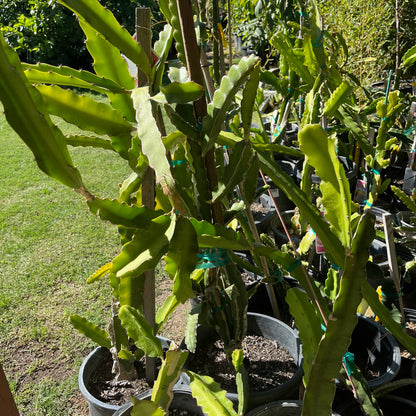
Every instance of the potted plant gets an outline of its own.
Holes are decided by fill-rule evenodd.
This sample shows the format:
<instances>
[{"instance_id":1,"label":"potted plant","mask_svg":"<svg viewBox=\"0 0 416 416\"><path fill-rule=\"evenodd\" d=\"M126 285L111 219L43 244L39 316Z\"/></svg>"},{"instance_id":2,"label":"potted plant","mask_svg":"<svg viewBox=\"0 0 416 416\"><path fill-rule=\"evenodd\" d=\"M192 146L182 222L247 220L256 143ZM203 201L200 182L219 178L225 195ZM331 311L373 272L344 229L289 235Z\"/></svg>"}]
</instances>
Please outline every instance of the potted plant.
<instances>
[{"instance_id":1,"label":"potted plant","mask_svg":"<svg viewBox=\"0 0 416 416\"><path fill-rule=\"evenodd\" d=\"M1 95L8 121L34 153L40 169L85 197L91 212L118 226L123 247L119 255L110 263L102 267L90 278L89 283L107 276L114 296L109 327L107 331L78 316L71 316L72 324L99 345L110 350L116 378L134 378L134 362L143 355L150 359L162 355L161 342L155 335L177 305L194 296L190 275L195 268L199 248L235 249L250 247L251 243L224 226L224 211L220 201L239 183L243 185L245 206L249 207L255 198L256 181L247 174L247 162L251 173L258 169L249 139L249 128L260 71L257 57L248 57L230 69L229 76L223 80L212 103L206 109L201 79L193 82L195 62L187 61L191 81L161 85L167 54L174 36L179 50L197 46L194 40L183 43L190 34L195 36L192 18L183 26L183 34L177 26L179 10L162 2L161 7L171 25L166 25L153 49L158 58L153 66L144 41L139 45L97 1L61 1L76 13L87 38L87 46L95 62L95 74L75 70L71 68L21 64L15 52L1 39L2 67L2 89ZM84 185L80 172L73 166L68 149L68 142L72 145L96 146L116 152L131 166L132 174L122 183L118 200L98 198ZM235 96L250 75L254 76L244 89L242 113L245 140L235 146L228 167L215 165L217 139ZM173 293L158 311L154 323L151 314L146 315L144 284L151 284L152 278L144 277L164 257L173 282ZM81 134L67 138L51 121L51 115L56 115L81 128ZM109 105L57 85L87 89L108 95ZM138 66L144 85L137 88L121 52ZM167 135L162 120L162 108L177 130ZM231 262L226 272L238 287L241 277ZM246 317L244 313L234 315L233 322L240 321L239 338L244 334ZM234 170L239 173L229 178L228 173ZM243 206L229 214L241 213ZM238 302L245 301L242 290ZM24 113L25 123L20 122Z\"/></svg>"},{"instance_id":2,"label":"potted plant","mask_svg":"<svg viewBox=\"0 0 416 416\"><path fill-rule=\"evenodd\" d=\"M232 259L231 250L249 250L255 255L257 267L265 278L270 277L270 266L279 266L296 278L305 292L292 291L288 299L302 336L310 337L306 349L304 414L328 413L335 389L333 380L337 375L357 318L355 312L363 296L374 311L401 342L416 351L415 346L392 320L365 279L365 266L374 227L372 214L352 215L351 200L345 173L336 158L334 142L317 123L320 87L326 92L325 117L335 116L356 133L362 147L374 155L345 106L351 90L326 57L319 40L322 35L317 13L313 14L307 49L314 70L310 74L279 34L275 43L296 69L292 74L293 87L305 84L308 105L299 135L302 151L321 179L322 204L326 209L326 220L311 201L306 168L301 190L275 163L273 152L282 148L259 134L252 137L251 124L260 77L270 77L260 69L259 60L253 56L243 59L222 78L217 90L207 106L200 64L190 1L160 2L160 6L169 23L153 48L158 60L152 65L151 52L144 40L139 45L97 1L61 0L75 12L87 36L87 45L95 60L96 75L61 67L22 65L13 51L0 36L0 96L8 121L34 153L39 168L52 177L71 187L84 197L93 213L119 226L123 248L118 256L92 276L91 281L108 276L115 299L109 332L79 317L71 318L74 324L99 344L110 348L118 373L128 373L138 355L161 356L161 343L155 335L178 304L194 296L193 284L203 282L207 307L200 315L220 334L237 370L239 393L244 391L245 375L240 345L247 326L247 297L241 275ZM330 314L320 292L304 273L296 253L284 252L261 240L249 209L256 196L257 173L259 166L300 209L304 217L322 241L333 264L340 268L342 277L332 272L333 282L339 278L340 286ZM84 184L81 175L73 165L67 143L101 147L118 153L131 167L132 175L122 183L118 200L98 199ZM143 282L153 282L148 273L163 257L173 281L172 294L158 311L154 322L144 309ZM180 73L171 72L173 82L162 86L166 56L173 38L188 70L189 81L180 80ZM59 115L82 129L83 134L67 138L52 123L50 115ZM108 95L110 104L104 104L56 85L91 89ZM120 52L140 68L137 89ZM162 109L175 128L169 133L164 130ZM237 216L243 232L237 232L227 226ZM232 196L237 185L242 199L237 203ZM223 145L229 149L229 164L224 163ZM246 399L241 395L239 412L243 414ZM235 105L240 115L228 120ZM236 101L236 93L242 89L242 101ZM191 335L194 340L196 322L194 318ZM227 121L232 132L222 131ZM229 315L225 316L224 301Z\"/></svg>"}]
</instances>

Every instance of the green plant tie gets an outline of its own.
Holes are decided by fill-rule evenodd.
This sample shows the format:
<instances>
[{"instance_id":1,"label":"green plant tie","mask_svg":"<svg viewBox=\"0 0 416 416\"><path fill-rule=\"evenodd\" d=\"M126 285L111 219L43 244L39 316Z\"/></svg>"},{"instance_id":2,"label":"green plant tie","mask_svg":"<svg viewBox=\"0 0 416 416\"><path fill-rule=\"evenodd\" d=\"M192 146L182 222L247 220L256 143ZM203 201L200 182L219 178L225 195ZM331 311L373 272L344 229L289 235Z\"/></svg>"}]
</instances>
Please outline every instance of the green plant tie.
<instances>
[{"instance_id":1,"label":"green plant tie","mask_svg":"<svg viewBox=\"0 0 416 416\"><path fill-rule=\"evenodd\" d=\"M197 122L196 127L199 131L202 131L202 127L203 127L201 123L198 123Z\"/></svg>"},{"instance_id":2,"label":"green plant tie","mask_svg":"<svg viewBox=\"0 0 416 416\"><path fill-rule=\"evenodd\" d=\"M220 312L224 310L227 305L230 301L230 299L228 296L225 300L225 302L221 304L221 305L217 307L213 307L212 310L214 312ZM220 292L224 295L226 295L226 293L224 290Z\"/></svg>"},{"instance_id":3,"label":"green plant tie","mask_svg":"<svg viewBox=\"0 0 416 416\"><path fill-rule=\"evenodd\" d=\"M297 259L292 265L287 268L287 270L289 273L293 271L294 269L302 264L302 261L299 259Z\"/></svg>"},{"instance_id":4,"label":"green plant tie","mask_svg":"<svg viewBox=\"0 0 416 416\"><path fill-rule=\"evenodd\" d=\"M331 264L331 267L336 270L339 271L340 269L340 267L339 266L335 264Z\"/></svg>"},{"instance_id":5,"label":"green plant tie","mask_svg":"<svg viewBox=\"0 0 416 416\"><path fill-rule=\"evenodd\" d=\"M231 257L229 251L224 249L218 248L210 248L212 249L207 249L197 255L200 260L196 265L196 269L206 269L220 267L227 265L231 261Z\"/></svg>"},{"instance_id":6,"label":"green plant tie","mask_svg":"<svg viewBox=\"0 0 416 416\"><path fill-rule=\"evenodd\" d=\"M368 200L364 200L365 205L371 208L372 206L372 205Z\"/></svg>"},{"instance_id":7,"label":"green plant tie","mask_svg":"<svg viewBox=\"0 0 416 416\"><path fill-rule=\"evenodd\" d=\"M323 45L323 40L322 42L323 35L323 31L321 31L318 37L312 44L313 47L315 48L322 47Z\"/></svg>"},{"instance_id":8,"label":"green plant tie","mask_svg":"<svg viewBox=\"0 0 416 416\"><path fill-rule=\"evenodd\" d=\"M392 300L398 299L402 294L402 290L401 289L398 293L396 292L381 292L381 295L387 299Z\"/></svg>"},{"instance_id":9,"label":"green plant tie","mask_svg":"<svg viewBox=\"0 0 416 416\"><path fill-rule=\"evenodd\" d=\"M372 173L377 174L375 175L380 175L380 172L378 170L371 168L370 171Z\"/></svg>"},{"instance_id":10,"label":"green plant tie","mask_svg":"<svg viewBox=\"0 0 416 416\"><path fill-rule=\"evenodd\" d=\"M408 129L404 130L404 135L408 136L415 131L416 131L416 125L413 126Z\"/></svg>"},{"instance_id":11,"label":"green plant tie","mask_svg":"<svg viewBox=\"0 0 416 416\"><path fill-rule=\"evenodd\" d=\"M273 120L276 124L275 130L276 128L278 132L280 134L281 134L281 130L277 120L276 119L272 114L272 118ZM277 137L278 135L279 134L273 133L273 136Z\"/></svg>"},{"instance_id":12,"label":"green plant tie","mask_svg":"<svg viewBox=\"0 0 416 416\"><path fill-rule=\"evenodd\" d=\"M172 160L169 162L170 166L174 167L178 166L182 164L186 164L188 162L185 160Z\"/></svg>"},{"instance_id":13,"label":"green plant tie","mask_svg":"<svg viewBox=\"0 0 416 416\"><path fill-rule=\"evenodd\" d=\"M281 133L281 132L280 128L278 124L276 124L276 128L278 132L279 133L273 133L273 136L278 137Z\"/></svg>"},{"instance_id":14,"label":"green plant tie","mask_svg":"<svg viewBox=\"0 0 416 416\"><path fill-rule=\"evenodd\" d=\"M347 351L344 355L343 358L343 362L346 368L347 374L350 375L351 375L355 368L354 355L353 353Z\"/></svg>"},{"instance_id":15,"label":"green plant tie","mask_svg":"<svg viewBox=\"0 0 416 416\"><path fill-rule=\"evenodd\" d=\"M274 278L277 278L277 282L280 283L283 281L283 275L281 269L277 267L270 272L270 276Z\"/></svg>"}]
</instances>

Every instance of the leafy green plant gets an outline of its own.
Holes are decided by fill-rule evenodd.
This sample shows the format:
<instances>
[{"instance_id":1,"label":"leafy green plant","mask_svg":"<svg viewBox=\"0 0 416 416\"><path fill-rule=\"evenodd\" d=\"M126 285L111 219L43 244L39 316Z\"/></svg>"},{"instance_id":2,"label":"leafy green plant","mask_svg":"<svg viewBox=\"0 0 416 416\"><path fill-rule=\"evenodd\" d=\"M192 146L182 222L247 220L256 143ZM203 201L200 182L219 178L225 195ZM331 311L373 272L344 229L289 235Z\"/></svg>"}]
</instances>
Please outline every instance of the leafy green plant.
<instances>
[{"instance_id":1,"label":"leafy green plant","mask_svg":"<svg viewBox=\"0 0 416 416\"><path fill-rule=\"evenodd\" d=\"M46 64L22 65L14 52L1 37L2 67L2 100L8 121L31 149L41 170L84 196L92 213L118 226L123 246L121 253L91 276L89 283L108 276L113 293L113 314L107 331L77 315L70 316L72 324L96 343L112 350L117 377L132 377L132 362L143 354L149 357L162 355L160 343L155 334L178 305L194 295L190 276L195 267L199 248L228 250L252 246L241 235L225 227L223 205L229 207L228 195L238 183L242 185L245 205L239 211L250 206L255 197L256 181L249 177L242 161L253 163L252 173L257 169L248 131L259 78L258 59L249 57L230 69L207 108L204 122L188 103L197 103L203 96L203 89L195 83L174 81L167 85L161 85L165 62L174 32L168 24L153 48L159 60L152 66L145 52L117 22L111 13L98 4L80 0L61 2L76 13L87 38L87 47L95 61L95 74L64 67L54 67ZM227 263L223 269L227 287L222 294L217 265L207 271L208 315L213 312L214 324L225 340L229 351L240 345L245 332L246 293L240 274L233 263ZM119 199L114 200L98 198L84 185L80 172L74 167L68 149L68 143L74 146L94 146L116 152L129 164L132 173L121 186ZM173 283L172 294L158 311L154 327L144 315L144 272L155 267L163 256ZM224 160L215 148L217 139L233 105L236 92L244 85L242 120L246 138L236 146L227 167L223 166ZM136 88L119 50L139 66L147 81L147 85ZM51 115L60 116L80 129L80 133L67 137L52 122ZM107 94L110 104L99 102L89 97L61 87L85 88ZM147 176L153 171L157 180L151 206L145 206ZM178 130L167 134L162 121L162 109ZM169 11L168 20L178 18L165 2L162 8ZM215 307L227 301L227 310L216 314ZM214 159L215 155L222 163L217 171ZM23 116L27 123L20 123Z\"/></svg>"},{"instance_id":2,"label":"leafy green plant","mask_svg":"<svg viewBox=\"0 0 416 416\"><path fill-rule=\"evenodd\" d=\"M250 48L255 50L258 55L265 62L271 54L269 41L277 29L280 30L285 29L288 21L298 21L299 14L305 6L303 1L268 1L260 0L248 1L232 0L233 22L236 34L241 37L245 45Z\"/></svg>"},{"instance_id":3,"label":"leafy green plant","mask_svg":"<svg viewBox=\"0 0 416 416\"><path fill-rule=\"evenodd\" d=\"M141 355L158 356L162 354L160 342L155 335L178 305L195 295L194 288L199 285L203 299L191 322L187 336L192 345L198 320L215 328L224 341L226 352L235 365L240 392L244 384L244 368L240 350L246 327L247 295L239 270L232 259L233 250L247 250L251 252L262 275L268 279L271 267L281 267L298 280L308 296L289 301L299 325L307 323L305 335L306 389L303 414L328 414L335 389L334 380L338 374L356 321L356 309L363 297L401 343L416 352L415 342L401 331L366 280L365 267L374 228L374 218L369 212L355 213L345 174L336 156L336 142L324 129L335 119L349 130L365 152L374 157L375 153L357 120L350 82L338 70L335 58L327 56L322 41L323 34L316 4L312 2L310 26L302 43L293 48L289 40L279 33L272 40L290 69L289 84L281 91L305 95L305 110L299 135L300 150L306 156L302 188L297 187L275 162L273 152L287 150L251 127L261 75L280 86L284 83L269 72L261 72L259 59L253 56L243 59L223 77L211 101L207 103L198 59L194 23L190 14L186 17L183 8L189 3L161 1L160 5L168 21L153 49L159 59L153 66L143 45L136 43L110 12L95 2L84 0L60 0L63 4L75 12L87 37L87 47L95 61L95 74L47 65L22 65L14 51L0 37L0 96L8 121L33 152L40 169L84 196L92 213L118 226L123 248L119 254L90 278L90 283L107 276L114 299L111 323L107 331L78 316L71 316L73 324L97 343L111 349L118 374L129 377L132 362ZM331 309L324 302L321 292L309 278L295 252L283 252L272 245L263 243L257 232L250 206L257 196L257 173L259 168L290 197L326 248L329 261L340 269L339 275L333 272L333 284L339 278L339 289ZM131 175L122 183L118 199L98 198L85 186L81 174L73 165L67 144L100 147L117 153L131 169ZM162 258L166 261L166 269L172 280L172 293L157 312L154 326L144 311L146 273L157 265ZM170 84L162 84L165 62L173 37L183 48L190 79L180 80L180 72L172 71ZM312 201L308 178L309 168L314 168L321 179L322 205L326 208L325 219ZM52 122L51 115L61 116L82 130L68 138ZM109 105L66 89L61 86L85 88L107 94ZM120 51L137 65L145 81L136 88ZM163 113L170 119L174 129L168 133L163 123ZM242 231L228 227L234 218L238 218ZM340 50L340 41L330 39L335 49ZM223 131L227 123L233 127L232 132ZM179 369L177 356L172 367ZM197 384L197 391L206 390ZM324 335L320 323L326 326Z\"/></svg>"},{"instance_id":4,"label":"leafy green plant","mask_svg":"<svg viewBox=\"0 0 416 416\"><path fill-rule=\"evenodd\" d=\"M394 21L394 13L393 2L385 2L381 5L375 2L367 2L359 0L353 2L340 0L334 2L322 0L318 3L326 24L330 27L332 31L339 32L346 40L350 59L346 62L345 69L349 72L354 73L363 85L367 86L372 82L377 81L381 70L389 70L394 64L394 46L388 42L390 37L390 29Z\"/></svg>"},{"instance_id":5,"label":"leafy green plant","mask_svg":"<svg viewBox=\"0 0 416 416\"><path fill-rule=\"evenodd\" d=\"M18 53L21 60L30 63L44 62L54 65L66 65L76 68L91 69L92 61L85 46L83 33L75 17L71 12L56 1L38 0L27 1L17 0L3 2L0 6L0 18L1 30L7 41ZM152 28L154 39L157 40L158 34L162 27L163 16L160 12L156 2L138 2L130 0L115 1L109 0L102 0L101 4L112 11L122 26L126 28L132 35L135 31L135 7L140 5L151 7L155 22Z\"/></svg>"}]
</instances>

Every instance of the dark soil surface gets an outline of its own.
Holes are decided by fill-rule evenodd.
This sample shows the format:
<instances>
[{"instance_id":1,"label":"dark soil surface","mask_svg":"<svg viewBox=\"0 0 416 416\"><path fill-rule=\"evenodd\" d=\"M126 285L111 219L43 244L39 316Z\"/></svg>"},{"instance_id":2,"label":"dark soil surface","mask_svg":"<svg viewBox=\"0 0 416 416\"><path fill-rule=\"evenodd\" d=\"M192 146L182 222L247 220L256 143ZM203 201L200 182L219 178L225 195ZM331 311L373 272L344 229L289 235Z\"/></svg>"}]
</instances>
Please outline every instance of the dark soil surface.
<instances>
[{"instance_id":1,"label":"dark soil surface","mask_svg":"<svg viewBox=\"0 0 416 416\"><path fill-rule=\"evenodd\" d=\"M138 376L134 380L128 381L124 380L120 381L115 381L112 371L112 361L109 360L101 366L97 367L97 371L92 374L89 385L87 387L91 394L98 399L109 404L116 405L121 405L125 403L130 396L136 396L152 388L146 380L144 368L145 368L144 361L138 362L136 368Z\"/></svg>"},{"instance_id":2,"label":"dark soil surface","mask_svg":"<svg viewBox=\"0 0 416 416\"><path fill-rule=\"evenodd\" d=\"M297 368L293 358L286 349L274 341L255 335L248 335L243 342L244 357L244 364L249 376L249 385L250 391L255 391L259 392L268 390L289 380L293 375ZM189 369L200 374L211 376L216 381L227 391L236 393L235 376L235 371L232 363L228 360L224 351L222 342L219 340L204 345L196 350L189 364Z\"/></svg>"}]
</instances>

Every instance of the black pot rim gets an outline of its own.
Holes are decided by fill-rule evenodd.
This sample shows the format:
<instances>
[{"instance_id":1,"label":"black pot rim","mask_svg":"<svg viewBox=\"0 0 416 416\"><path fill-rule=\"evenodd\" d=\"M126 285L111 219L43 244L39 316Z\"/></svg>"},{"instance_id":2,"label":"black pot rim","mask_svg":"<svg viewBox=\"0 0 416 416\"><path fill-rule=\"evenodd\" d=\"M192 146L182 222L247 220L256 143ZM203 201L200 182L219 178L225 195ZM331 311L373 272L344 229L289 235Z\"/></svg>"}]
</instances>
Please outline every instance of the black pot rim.
<instances>
[{"instance_id":1,"label":"black pot rim","mask_svg":"<svg viewBox=\"0 0 416 416\"><path fill-rule=\"evenodd\" d=\"M302 382L303 372L303 362L302 347L299 336L297 331L282 321L270 316L253 312L248 312L247 315L248 319L252 318L255 319L262 319L271 323L278 323L279 326L284 328L289 333L293 334L293 338L297 340L297 358L289 351L294 359L297 369L289 380L266 391L249 391L249 409L259 405L262 403L272 401L271 397L274 397L274 401L279 399L275 398L278 394L281 398L286 393L290 394L289 391L297 389ZM238 399L238 395L239 394L227 391L226 396L234 403L236 403Z\"/></svg>"},{"instance_id":2,"label":"black pot rim","mask_svg":"<svg viewBox=\"0 0 416 416\"><path fill-rule=\"evenodd\" d=\"M383 340L389 343L392 349L391 361L388 365L385 372L380 376L371 380L367 381L370 388L373 389L393 380L397 375L400 369L401 361L401 355L400 348L396 340L393 336L384 326L370 318L364 315L358 314L357 315L359 318L373 326L383 335Z\"/></svg>"},{"instance_id":3,"label":"black pot rim","mask_svg":"<svg viewBox=\"0 0 416 416\"><path fill-rule=\"evenodd\" d=\"M108 348L100 346L91 351L88 355L84 360L80 368L78 375L78 382L79 388L82 394L87 401L92 403L96 406L116 411L121 407L117 405L112 405L108 403L101 401L91 394L87 387L84 379L84 375L86 372L86 368L95 357L100 354L104 354L104 350L109 352Z\"/></svg>"}]
</instances>

